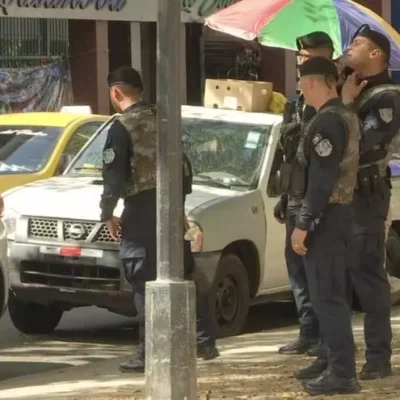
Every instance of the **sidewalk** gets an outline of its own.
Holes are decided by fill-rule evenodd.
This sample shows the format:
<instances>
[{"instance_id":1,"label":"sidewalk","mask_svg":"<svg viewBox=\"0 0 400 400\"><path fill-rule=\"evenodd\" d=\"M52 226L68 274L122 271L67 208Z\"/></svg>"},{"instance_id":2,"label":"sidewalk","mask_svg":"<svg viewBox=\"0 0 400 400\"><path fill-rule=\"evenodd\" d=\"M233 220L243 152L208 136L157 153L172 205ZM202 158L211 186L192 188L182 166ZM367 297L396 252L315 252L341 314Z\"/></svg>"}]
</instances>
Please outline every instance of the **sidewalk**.
<instances>
[{"instance_id":1,"label":"sidewalk","mask_svg":"<svg viewBox=\"0 0 400 400\"><path fill-rule=\"evenodd\" d=\"M206 399L208 390L211 390L210 399L238 399L269 400L274 399L301 400L309 398L301 389L301 384L292 377L293 372L310 362L310 358L299 356L286 357L276 354L279 346L286 343L297 335L297 326L225 339L218 342L222 357L210 362L198 362L198 399ZM45 400L101 400L144 399L144 374L119 374L117 365L130 358L127 357L89 364L36 375L27 376L3 381L0 388L0 399ZM400 307L393 311L392 325L393 329L393 377L374 382L362 383L363 390L361 395L354 396L334 396L329 398L347 400L353 399L366 400L377 400L381 397L392 400L400 398ZM354 319L354 331L359 348L358 359L358 367L361 368L363 362L362 315L356 315Z\"/></svg>"}]
</instances>

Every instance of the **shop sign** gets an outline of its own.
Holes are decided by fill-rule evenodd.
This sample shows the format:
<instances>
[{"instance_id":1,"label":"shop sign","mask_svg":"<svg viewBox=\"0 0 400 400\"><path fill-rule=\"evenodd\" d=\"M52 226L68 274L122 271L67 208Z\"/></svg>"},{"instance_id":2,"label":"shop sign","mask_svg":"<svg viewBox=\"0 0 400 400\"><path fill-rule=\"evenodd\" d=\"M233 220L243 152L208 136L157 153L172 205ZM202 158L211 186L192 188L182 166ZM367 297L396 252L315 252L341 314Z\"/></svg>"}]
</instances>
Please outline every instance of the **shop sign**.
<instances>
[{"instance_id":1,"label":"shop sign","mask_svg":"<svg viewBox=\"0 0 400 400\"><path fill-rule=\"evenodd\" d=\"M201 19L206 17L214 13L219 10L227 7L236 3L241 0L182 0L182 12L193 15L195 19Z\"/></svg>"},{"instance_id":2,"label":"shop sign","mask_svg":"<svg viewBox=\"0 0 400 400\"><path fill-rule=\"evenodd\" d=\"M157 21L157 6L158 0L46 0L0 0L0 16L11 17L44 18L79 19L98 20L145 21ZM181 1L182 15L182 22L202 22L206 16L210 15L219 10L227 7L241 0L176 0Z\"/></svg>"}]
</instances>

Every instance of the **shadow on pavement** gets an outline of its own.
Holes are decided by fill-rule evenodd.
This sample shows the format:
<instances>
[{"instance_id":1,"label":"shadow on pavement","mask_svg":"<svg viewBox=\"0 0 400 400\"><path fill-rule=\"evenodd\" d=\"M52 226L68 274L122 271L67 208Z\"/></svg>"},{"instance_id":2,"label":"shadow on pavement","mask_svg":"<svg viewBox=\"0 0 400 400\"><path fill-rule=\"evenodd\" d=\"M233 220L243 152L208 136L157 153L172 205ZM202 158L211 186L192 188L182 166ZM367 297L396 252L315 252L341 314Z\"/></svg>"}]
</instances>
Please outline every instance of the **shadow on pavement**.
<instances>
[{"instance_id":1,"label":"shadow on pavement","mask_svg":"<svg viewBox=\"0 0 400 400\"><path fill-rule=\"evenodd\" d=\"M301 383L293 378L293 372L309 364L312 359L302 356L281 356L277 354L277 348L298 333L294 326L277 331L267 331L220 340L221 357L210 362L198 362L198 391L199 399L206 399L207 390L211 391L210 399L237 399L270 400L275 399L302 400L309 399L302 390ZM47 400L101 400L144 399L144 374L132 374L124 375L117 372L118 363L127 358L123 358L90 365L66 369L56 374L50 373L39 376L9 381L0 393L0 399ZM400 359L398 355L400 330L400 320L393 318L392 323L394 338L393 377L373 382L362 382L363 392L359 395L332 396L331 400L376 400L380 398L398 400L400 385ZM361 319L356 315L354 326L357 340L360 350L358 354L358 370L364 362Z\"/></svg>"},{"instance_id":2,"label":"shadow on pavement","mask_svg":"<svg viewBox=\"0 0 400 400\"><path fill-rule=\"evenodd\" d=\"M0 381L23 376L34 374L42 373L57 369L65 368L71 366L71 364L65 363L50 363L45 361L41 362L33 362L25 361L27 362L0 361Z\"/></svg>"}]
</instances>

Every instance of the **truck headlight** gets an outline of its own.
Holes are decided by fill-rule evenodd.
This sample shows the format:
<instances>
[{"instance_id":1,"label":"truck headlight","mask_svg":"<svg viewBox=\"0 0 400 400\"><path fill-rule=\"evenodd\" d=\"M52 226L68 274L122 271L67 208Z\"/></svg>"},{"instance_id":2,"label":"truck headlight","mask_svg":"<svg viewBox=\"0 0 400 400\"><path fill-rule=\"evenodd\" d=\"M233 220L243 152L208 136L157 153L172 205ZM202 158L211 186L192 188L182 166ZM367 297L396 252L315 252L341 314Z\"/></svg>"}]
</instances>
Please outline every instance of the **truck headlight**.
<instances>
[{"instance_id":1,"label":"truck headlight","mask_svg":"<svg viewBox=\"0 0 400 400\"><path fill-rule=\"evenodd\" d=\"M7 237L10 240L14 240L17 222L17 221L20 216L21 215L14 210L6 207L3 215L2 222L5 224Z\"/></svg>"},{"instance_id":2,"label":"truck headlight","mask_svg":"<svg viewBox=\"0 0 400 400\"><path fill-rule=\"evenodd\" d=\"M189 223L189 229L186 233L185 235L185 239L190 241L191 242L191 246L192 252L201 252L203 248L203 232L199 224L196 224L198 223L192 221L188 221Z\"/></svg>"}]
</instances>

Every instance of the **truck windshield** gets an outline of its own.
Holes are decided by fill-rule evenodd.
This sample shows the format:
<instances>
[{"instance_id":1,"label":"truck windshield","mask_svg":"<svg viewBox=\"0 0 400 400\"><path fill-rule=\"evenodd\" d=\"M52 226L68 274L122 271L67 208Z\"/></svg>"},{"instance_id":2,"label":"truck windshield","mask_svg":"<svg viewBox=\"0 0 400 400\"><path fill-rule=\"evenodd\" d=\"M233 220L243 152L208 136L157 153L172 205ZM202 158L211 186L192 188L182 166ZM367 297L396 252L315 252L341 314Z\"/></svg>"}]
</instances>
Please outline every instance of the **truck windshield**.
<instances>
[{"instance_id":1,"label":"truck windshield","mask_svg":"<svg viewBox=\"0 0 400 400\"><path fill-rule=\"evenodd\" d=\"M189 157L192 164L195 184L212 185L230 188L237 187L249 187L256 183L271 130L271 126L262 126L249 123L245 124L214 120L191 118L182 120L184 149Z\"/></svg>"},{"instance_id":2,"label":"truck windshield","mask_svg":"<svg viewBox=\"0 0 400 400\"><path fill-rule=\"evenodd\" d=\"M0 128L0 175L23 173L33 173L42 170L46 165L63 130L63 127L41 126L8 126L2 125Z\"/></svg>"},{"instance_id":3,"label":"truck windshield","mask_svg":"<svg viewBox=\"0 0 400 400\"><path fill-rule=\"evenodd\" d=\"M265 148L272 126L261 126L249 123L242 124L196 118L182 118L182 130L183 146L192 163L195 184L224 187L249 187L257 177L264 155ZM67 174L94 175L101 175L103 156L102 158L103 149L111 123L108 124L88 145L68 170Z\"/></svg>"}]
</instances>

